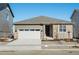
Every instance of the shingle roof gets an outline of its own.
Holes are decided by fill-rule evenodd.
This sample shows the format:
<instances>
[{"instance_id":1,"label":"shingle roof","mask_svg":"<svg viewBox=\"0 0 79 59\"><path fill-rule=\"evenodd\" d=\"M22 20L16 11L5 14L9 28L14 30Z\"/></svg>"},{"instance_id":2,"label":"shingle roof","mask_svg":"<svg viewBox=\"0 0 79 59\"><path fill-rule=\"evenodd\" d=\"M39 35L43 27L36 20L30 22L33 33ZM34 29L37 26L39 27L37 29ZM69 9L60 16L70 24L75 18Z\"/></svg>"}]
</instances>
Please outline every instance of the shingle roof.
<instances>
[{"instance_id":1,"label":"shingle roof","mask_svg":"<svg viewBox=\"0 0 79 59\"><path fill-rule=\"evenodd\" d=\"M45 16L40 16L36 17L29 19L24 20L14 23L15 25L24 24L62 24L60 23L67 24L73 24L71 22L58 19Z\"/></svg>"}]
</instances>

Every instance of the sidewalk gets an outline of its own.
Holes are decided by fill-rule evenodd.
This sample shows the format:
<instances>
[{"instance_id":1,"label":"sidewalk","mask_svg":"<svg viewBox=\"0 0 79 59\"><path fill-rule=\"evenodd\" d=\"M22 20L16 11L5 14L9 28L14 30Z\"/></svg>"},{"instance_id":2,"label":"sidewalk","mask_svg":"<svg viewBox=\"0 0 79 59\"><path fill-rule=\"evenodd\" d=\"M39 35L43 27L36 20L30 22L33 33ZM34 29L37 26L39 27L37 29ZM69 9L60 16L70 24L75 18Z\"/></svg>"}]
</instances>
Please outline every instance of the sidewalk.
<instances>
[{"instance_id":1,"label":"sidewalk","mask_svg":"<svg viewBox=\"0 0 79 59\"><path fill-rule=\"evenodd\" d=\"M43 41L42 44L42 49L74 49L75 47L73 46L75 46L79 47L79 43L75 42L71 42L59 41ZM79 49L79 48L75 48L78 49Z\"/></svg>"}]
</instances>

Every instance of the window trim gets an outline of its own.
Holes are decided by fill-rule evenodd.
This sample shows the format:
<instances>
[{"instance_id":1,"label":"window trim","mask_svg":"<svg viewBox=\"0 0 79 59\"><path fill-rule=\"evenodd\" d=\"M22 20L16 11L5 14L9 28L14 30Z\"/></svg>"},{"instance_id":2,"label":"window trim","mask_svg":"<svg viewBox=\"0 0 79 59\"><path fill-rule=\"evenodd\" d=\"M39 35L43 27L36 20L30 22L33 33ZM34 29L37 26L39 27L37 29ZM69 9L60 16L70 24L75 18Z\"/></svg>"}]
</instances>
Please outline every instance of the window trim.
<instances>
[{"instance_id":1,"label":"window trim","mask_svg":"<svg viewBox=\"0 0 79 59\"><path fill-rule=\"evenodd\" d=\"M61 32L66 32L66 25L62 25L64 24L60 25L59 30Z\"/></svg>"}]
</instances>

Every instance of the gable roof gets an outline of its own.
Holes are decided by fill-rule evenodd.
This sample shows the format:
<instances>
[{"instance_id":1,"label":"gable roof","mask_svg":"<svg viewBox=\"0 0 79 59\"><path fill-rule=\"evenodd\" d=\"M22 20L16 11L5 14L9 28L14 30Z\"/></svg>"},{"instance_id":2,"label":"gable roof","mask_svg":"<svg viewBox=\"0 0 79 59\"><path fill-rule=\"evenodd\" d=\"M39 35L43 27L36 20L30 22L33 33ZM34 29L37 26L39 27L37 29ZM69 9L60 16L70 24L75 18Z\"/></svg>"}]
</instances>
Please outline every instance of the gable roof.
<instances>
[{"instance_id":1,"label":"gable roof","mask_svg":"<svg viewBox=\"0 0 79 59\"><path fill-rule=\"evenodd\" d=\"M74 9L74 10L70 18L72 19L72 18L77 11L79 14L79 9Z\"/></svg>"},{"instance_id":2,"label":"gable roof","mask_svg":"<svg viewBox=\"0 0 79 59\"><path fill-rule=\"evenodd\" d=\"M13 24L18 25L21 24L19 25L26 24L73 24L71 22L58 19L45 16L40 16L36 17L29 19L23 20L15 23Z\"/></svg>"},{"instance_id":3,"label":"gable roof","mask_svg":"<svg viewBox=\"0 0 79 59\"><path fill-rule=\"evenodd\" d=\"M7 3L0 3L0 11L6 8L7 6L9 8L12 15L14 18L14 15L11 9L9 4Z\"/></svg>"}]
</instances>

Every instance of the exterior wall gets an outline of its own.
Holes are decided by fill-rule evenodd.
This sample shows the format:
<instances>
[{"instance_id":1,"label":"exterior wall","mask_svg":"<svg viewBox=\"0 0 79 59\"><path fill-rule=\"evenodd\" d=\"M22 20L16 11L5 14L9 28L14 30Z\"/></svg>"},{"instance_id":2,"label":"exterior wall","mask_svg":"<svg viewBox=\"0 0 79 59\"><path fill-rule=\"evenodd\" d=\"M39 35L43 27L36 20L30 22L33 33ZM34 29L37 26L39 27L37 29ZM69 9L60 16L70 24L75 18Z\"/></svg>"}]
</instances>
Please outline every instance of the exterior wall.
<instances>
[{"instance_id":1,"label":"exterior wall","mask_svg":"<svg viewBox=\"0 0 79 59\"><path fill-rule=\"evenodd\" d=\"M40 40L46 40L46 36L45 29L45 25L43 25L42 28L42 39Z\"/></svg>"},{"instance_id":2,"label":"exterior wall","mask_svg":"<svg viewBox=\"0 0 79 59\"><path fill-rule=\"evenodd\" d=\"M18 31L20 29L29 29L27 28L32 29L38 29L42 30L42 26L40 25L14 25L13 28L14 26L14 30L13 29L14 34L17 33L15 36L17 39L18 33L14 31L16 30ZM41 40L43 37L43 33L42 35L43 31L41 31Z\"/></svg>"},{"instance_id":3,"label":"exterior wall","mask_svg":"<svg viewBox=\"0 0 79 59\"><path fill-rule=\"evenodd\" d=\"M3 36L4 33L2 32L3 30L3 24L4 20L3 22L3 17L1 13L0 14L0 36Z\"/></svg>"},{"instance_id":4,"label":"exterior wall","mask_svg":"<svg viewBox=\"0 0 79 59\"><path fill-rule=\"evenodd\" d=\"M1 32L5 33L4 32L6 31L8 33L12 33L13 29L12 31L13 25L13 16L11 14L10 10L7 8L1 11L0 12L1 15L0 16L1 20L0 18L0 29L1 33L0 31L1 35L3 34ZM8 18L7 19L7 17L8 17Z\"/></svg>"},{"instance_id":5,"label":"exterior wall","mask_svg":"<svg viewBox=\"0 0 79 59\"><path fill-rule=\"evenodd\" d=\"M56 39L65 39L69 38L72 39L73 37L73 26L71 25L66 25L66 32L60 32L59 30L60 26L59 28L60 25L53 25L53 38ZM70 32L70 36L69 37L68 32Z\"/></svg>"},{"instance_id":6,"label":"exterior wall","mask_svg":"<svg viewBox=\"0 0 79 59\"><path fill-rule=\"evenodd\" d=\"M15 25L15 28L16 30L21 29L29 29L27 28L32 29L42 29L42 26L38 25Z\"/></svg>"},{"instance_id":7,"label":"exterior wall","mask_svg":"<svg viewBox=\"0 0 79 59\"><path fill-rule=\"evenodd\" d=\"M58 40L58 25L54 25L51 27L53 27L52 31L53 29L53 38L56 39L57 38Z\"/></svg>"},{"instance_id":8,"label":"exterior wall","mask_svg":"<svg viewBox=\"0 0 79 59\"><path fill-rule=\"evenodd\" d=\"M13 29L13 17L8 7L7 8L1 11L3 15L3 19L8 23L9 28L9 32L12 33ZM7 17L7 18L6 19L6 17Z\"/></svg>"},{"instance_id":9,"label":"exterior wall","mask_svg":"<svg viewBox=\"0 0 79 59\"><path fill-rule=\"evenodd\" d=\"M73 30L73 34L74 38L79 38L79 12L75 12L71 20L71 21L74 25L73 24L74 29Z\"/></svg>"},{"instance_id":10,"label":"exterior wall","mask_svg":"<svg viewBox=\"0 0 79 59\"><path fill-rule=\"evenodd\" d=\"M70 38L68 39L73 39L73 25L66 25L66 32L60 32L59 30L59 26L61 25L52 25L53 29L52 28L53 33L52 31L53 35L53 37L52 35L53 39L67 39ZM15 30L22 29L27 29L25 28L34 29L41 29L41 40L46 40L45 27L45 25L42 26L38 25L15 25L14 27L14 31L13 29L14 33L17 33L15 36L17 39L18 36L18 34L19 33L15 32ZM68 32L70 32L70 36L69 37Z\"/></svg>"}]
</instances>

